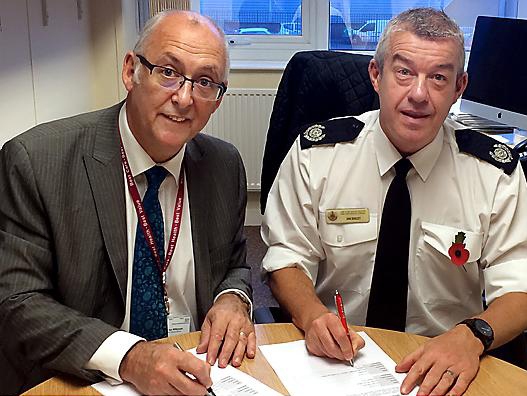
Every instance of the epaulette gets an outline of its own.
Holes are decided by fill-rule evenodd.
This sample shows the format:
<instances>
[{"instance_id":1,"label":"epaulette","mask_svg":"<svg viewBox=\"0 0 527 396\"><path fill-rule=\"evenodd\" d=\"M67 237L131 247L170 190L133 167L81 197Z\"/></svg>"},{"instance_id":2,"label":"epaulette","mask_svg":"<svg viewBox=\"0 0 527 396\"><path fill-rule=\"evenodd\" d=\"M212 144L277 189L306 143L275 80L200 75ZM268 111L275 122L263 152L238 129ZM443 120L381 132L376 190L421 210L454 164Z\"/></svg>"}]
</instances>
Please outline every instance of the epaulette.
<instances>
[{"instance_id":1,"label":"epaulette","mask_svg":"<svg viewBox=\"0 0 527 396\"><path fill-rule=\"evenodd\" d=\"M456 140L460 151L473 155L480 159L490 163L495 166L502 169L508 175L512 174L517 165L519 159L519 155L515 150L500 142L488 136L473 130L467 129L455 130Z\"/></svg>"},{"instance_id":2,"label":"epaulette","mask_svg":"<svg viewBox=\"0 0 527 396\"><path fill-rule=\"evenodd\" d=\"M316 145L329 145L344 142L353 141L359 135L365 124L353 117L347 117L343 118L340 118L328 120L323 122L311 125L302 131L300 133L301 137L300 141L302 149L306 149Z\"/></svg>"}]
</instances>

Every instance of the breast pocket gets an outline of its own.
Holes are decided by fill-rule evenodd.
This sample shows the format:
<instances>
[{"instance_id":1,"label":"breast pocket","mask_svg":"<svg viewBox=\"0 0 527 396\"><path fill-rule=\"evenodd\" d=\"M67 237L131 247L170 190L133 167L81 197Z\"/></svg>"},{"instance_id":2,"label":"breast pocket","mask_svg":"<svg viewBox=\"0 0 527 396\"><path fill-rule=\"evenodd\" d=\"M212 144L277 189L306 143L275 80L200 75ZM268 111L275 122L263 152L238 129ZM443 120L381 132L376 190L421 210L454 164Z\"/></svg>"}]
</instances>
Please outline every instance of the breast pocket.
<instances>
[{"instance_id":1,"label":"breast pocket","mask_svg":"<svg viewBox=\"0 0 527 396\"><path fill-rule=\"evenodd\" d=\"M339 290L346 290L364 294L368 293L373 269L373 260L377 237L377 214L370 214L370 219L368 223L341 224L326 224L325 214L321 212L319 226L320 236L326 256L326 265L320 266L318 279L332 278Z\"/></svg>"},{"instance_id":2,"label":"breast pocket","mask_svg":"<svg viewBox=\"0 0 527 396\"><path fill-rule=\"evenodd\" d=\"M468 230L430 223L422 222L420 238L417 243L416 260L414 268L416 279L416 286L424 303L435 306L435 310L446 310L467 309L463 305L469 302L481 303L479 297L481 294L480 271L477 263L481 256L483 233L473 232ZM457 242L462 244L453 246Z\"/></svg>"}]
</instances>

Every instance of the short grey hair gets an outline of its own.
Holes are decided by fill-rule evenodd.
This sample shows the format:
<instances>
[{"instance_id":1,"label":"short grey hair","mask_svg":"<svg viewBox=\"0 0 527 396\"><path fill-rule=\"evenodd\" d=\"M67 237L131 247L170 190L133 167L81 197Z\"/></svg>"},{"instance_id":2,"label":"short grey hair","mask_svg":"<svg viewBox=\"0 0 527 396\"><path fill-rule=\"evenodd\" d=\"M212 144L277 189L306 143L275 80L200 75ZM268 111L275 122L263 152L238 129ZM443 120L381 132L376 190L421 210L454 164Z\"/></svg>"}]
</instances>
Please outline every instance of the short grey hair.
<instances>
[{"instance_id":1,"label":"short grey hair","mask_svg":"<svg viewBox=\"0 0 527 396\"><path fill-rule=\"evenodd\" d=\"M230 70L230 64L229 47L225 35L223 31L214 20L208 17L192 11L166 10L156 14L147 21L141 31L133 50L134 54L144 54L146 48L146 44L155 27L166 17L177 13L186 14L193 24L200 24L206 21L216 30L223 45L223 49L225 60L222 82L227 82ZM139 83L139 67L135 67L139 61L137 57L134 58L134 81Z\"/></svg>"},{"instance_id":2,"label":"short grey hair","mask_svg":"<svg viewBox=\"0 0 527 396\"><path fill-rule=\"evenodd\" d=\"M378 65L380 71L383 71L386 54L388 50L390 38L394 32L410 32L421 38L428 40L434 40L452 38L457 45L459 54L459 65L458 76L464 72L465 59L464 38L463 33L457 23L450 18L442 11L437 10L433 8L414 8L405 11L391 19L382 33L375 52L374 58Z\"/></svg>"}]
</instances>

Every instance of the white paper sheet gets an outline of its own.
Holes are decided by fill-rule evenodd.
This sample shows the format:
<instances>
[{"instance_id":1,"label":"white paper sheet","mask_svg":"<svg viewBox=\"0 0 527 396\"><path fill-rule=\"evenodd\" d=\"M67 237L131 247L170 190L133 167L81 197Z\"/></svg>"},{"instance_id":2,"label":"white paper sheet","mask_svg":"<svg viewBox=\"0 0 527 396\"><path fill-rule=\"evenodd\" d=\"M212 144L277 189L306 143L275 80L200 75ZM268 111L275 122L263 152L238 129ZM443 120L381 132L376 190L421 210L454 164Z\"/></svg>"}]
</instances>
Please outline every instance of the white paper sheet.
<instances>
[{"instance_id":1,"label":"white paper sheet","mask_svg":"<svg viewBox=\"0 0 527 396\"><path fill-rule=\"evenodd\" d=\"M211 369L211 378L213 382L212 388L216 396L256 396L260 395L271 396L280 396L281 394L247 374L229 365L225 368L219 368L217 362ZM113 386L104 381L92 385L97 391L106 396L137 396L141 394L131 384L122 384ZM197 354L195 349L188 351L204 361L207 354Z\"/></svg>"},{"instance_id":2,"label":"white paper sheet","mask_svg":"<svg viewBox=\"0 0 527 396\"><path fill-rule=\"evenodd\" d=\"M117 385L111 385L105 381L103 381L92 385L93 389L94 388L103 395L112 396L139 396L141 395L136 389L133 385L125 383Z\"/></svg>"},{"instance_id":3,"label":"white paper sheet","mask_svg":"<svg viewBox=\"0 0 527 396\"><path fill-rule=\"evenodd\" d=\"M399 388L406 374L399 374L395 372L395 363L365 332L359 332L366 344L364 348L359 351L354 360L354 367L350 367L349 363L326 358L322 358L309 354L305 346L305 340L279 344L265 345L259 347L262 352L288 391L293 396L299 395L364 396L400 396ZM418 389L414 389L411 395L415 395Z\"/></svg>"}]
</instances>

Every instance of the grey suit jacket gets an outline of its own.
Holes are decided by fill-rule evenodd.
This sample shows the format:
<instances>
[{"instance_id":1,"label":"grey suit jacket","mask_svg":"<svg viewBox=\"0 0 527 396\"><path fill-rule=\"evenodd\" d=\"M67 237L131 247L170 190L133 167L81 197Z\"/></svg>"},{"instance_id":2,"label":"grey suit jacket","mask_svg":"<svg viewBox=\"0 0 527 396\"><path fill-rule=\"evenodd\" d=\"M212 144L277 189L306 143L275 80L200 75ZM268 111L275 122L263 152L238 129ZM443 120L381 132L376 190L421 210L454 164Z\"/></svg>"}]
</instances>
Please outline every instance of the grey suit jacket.
<instances>
[{"instance_id":1,"label":"grey suit jacket","mask_svg":"<svg viewBox=\"0 0 527 396\"><path fill-rule=\"evenodd\" d=\"M32 386L57 372L65 372L93 381L101 379L96 373L82 368L104 340L119 328L124 318L127 277L125 190L119 153L118 114L122 103L110 108L40 125L6 143L0 153L0 371L1 375L0 394L17 392ZM251 296L250 270L246 263L246 244L243 232L246 198L245 172L239 154L233 146L220 140L201 134L187 144L184 161L187 180L194 252L198 319L201 324L216 295L227 288L238 288Z\"/></svg>"}]
</instances>

